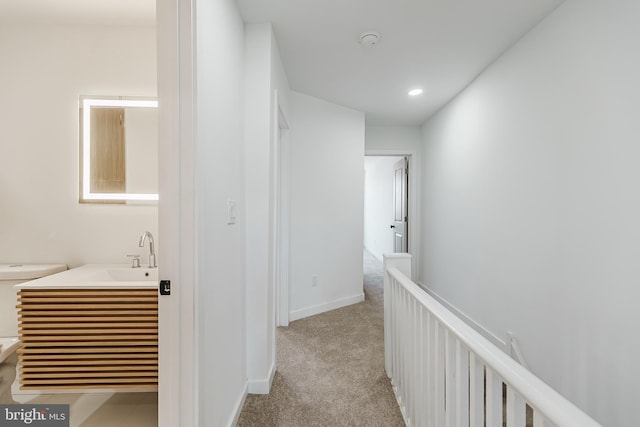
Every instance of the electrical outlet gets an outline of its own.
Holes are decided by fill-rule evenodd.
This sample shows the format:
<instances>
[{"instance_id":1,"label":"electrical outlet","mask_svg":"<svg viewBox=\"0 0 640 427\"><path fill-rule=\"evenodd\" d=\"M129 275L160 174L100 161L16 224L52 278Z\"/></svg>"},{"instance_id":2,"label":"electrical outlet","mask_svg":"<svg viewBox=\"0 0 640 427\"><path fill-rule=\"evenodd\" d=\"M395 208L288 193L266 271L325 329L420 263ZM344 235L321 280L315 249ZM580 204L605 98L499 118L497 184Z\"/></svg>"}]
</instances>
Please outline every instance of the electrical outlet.
<instances>
[{"instance_id":1,"label":"electrical outlet","mask_svg":"<svg viewBox=\"0 0 640 427\"><path fill-rule=\"evenodd\" d=\"M311 279L311 285L314 287L318 286L318 277L317 275L313 275Z\"/></svg>"}]
</instances>

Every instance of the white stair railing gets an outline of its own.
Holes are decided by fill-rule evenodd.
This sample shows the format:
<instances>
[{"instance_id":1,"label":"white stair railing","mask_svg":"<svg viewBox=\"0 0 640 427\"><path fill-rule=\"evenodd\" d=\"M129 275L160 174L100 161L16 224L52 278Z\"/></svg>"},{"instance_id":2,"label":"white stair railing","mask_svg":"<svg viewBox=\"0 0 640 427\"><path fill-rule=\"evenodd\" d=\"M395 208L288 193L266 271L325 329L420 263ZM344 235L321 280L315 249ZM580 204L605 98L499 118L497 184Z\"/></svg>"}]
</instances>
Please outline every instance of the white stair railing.
<instances>
[{"instance_id":1,"label":"white stair railing","mask_svg":"<svg viewBox=\"0 0 640 427\"><path fill-rule=\"evenodd\" d=\"M411 280L411 256L407 254L385 255L384 301L385 313L385 367L407 425L419 427L549 427L601 427L599 424L449 311Z\"/></svg>"}]
</instances>

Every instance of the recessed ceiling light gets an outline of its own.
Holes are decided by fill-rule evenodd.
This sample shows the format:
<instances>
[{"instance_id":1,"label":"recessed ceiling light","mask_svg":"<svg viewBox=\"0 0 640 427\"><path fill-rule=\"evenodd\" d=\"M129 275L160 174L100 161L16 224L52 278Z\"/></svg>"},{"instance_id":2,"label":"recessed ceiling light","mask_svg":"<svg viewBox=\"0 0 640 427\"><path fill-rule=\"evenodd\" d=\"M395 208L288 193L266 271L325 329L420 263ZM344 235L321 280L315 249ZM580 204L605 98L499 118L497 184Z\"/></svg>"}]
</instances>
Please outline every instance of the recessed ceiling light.
<instances>
[{"instance_id":1,"label":"recessed ceiling light","mask_svg":"<svg viewBox=\"0 0 640 427\"><path fill-rule=\"evenodd\" d=\"M417 96L422 94L423 93L423 89L419 88L417 88L410 90L408 93L409 96Z\"/></svg>"}]
</instances>

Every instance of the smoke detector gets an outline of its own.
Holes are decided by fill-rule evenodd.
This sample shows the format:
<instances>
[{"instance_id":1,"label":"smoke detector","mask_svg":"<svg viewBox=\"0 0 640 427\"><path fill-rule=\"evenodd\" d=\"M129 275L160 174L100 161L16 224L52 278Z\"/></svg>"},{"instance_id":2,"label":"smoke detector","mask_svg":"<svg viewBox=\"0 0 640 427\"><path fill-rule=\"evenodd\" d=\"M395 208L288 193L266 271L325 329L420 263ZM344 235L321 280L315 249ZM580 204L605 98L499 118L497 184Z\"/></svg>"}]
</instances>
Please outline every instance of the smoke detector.
<instances>
[{"instance_id":1,"label":"smoke detector","mask_svg":"<svg viewBox=\"0 0 640 427\"><path fill-rule=\"evenodd\" d=\"M378 32L374 31L366 31L362 33L361 33L360 37L359 42L362 46L362 47L369 48L374 46L378 44L380 40L380 35Z\"/></svg>"}]
</instances>

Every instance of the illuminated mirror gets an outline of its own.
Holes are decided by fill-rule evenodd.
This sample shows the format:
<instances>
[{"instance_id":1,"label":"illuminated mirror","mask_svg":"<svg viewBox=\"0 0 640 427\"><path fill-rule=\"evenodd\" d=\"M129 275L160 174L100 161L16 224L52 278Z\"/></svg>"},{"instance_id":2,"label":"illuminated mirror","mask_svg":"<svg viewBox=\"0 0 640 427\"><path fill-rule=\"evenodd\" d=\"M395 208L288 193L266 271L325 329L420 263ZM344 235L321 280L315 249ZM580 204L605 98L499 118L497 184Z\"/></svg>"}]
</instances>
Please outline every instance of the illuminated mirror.
<instances>
[{"instance_id":1,"label":"illuminated mirror","mask_svg":"<svg viewBox=\"0 0 640 427\"><path fill-rule=\"evenodd\" d=\"M158 201L157 109L157 100L149 99L90 97L80 98L81 118L81 202L116 203L126 203L130 201Z\"/></svg>"}]
</instances>

